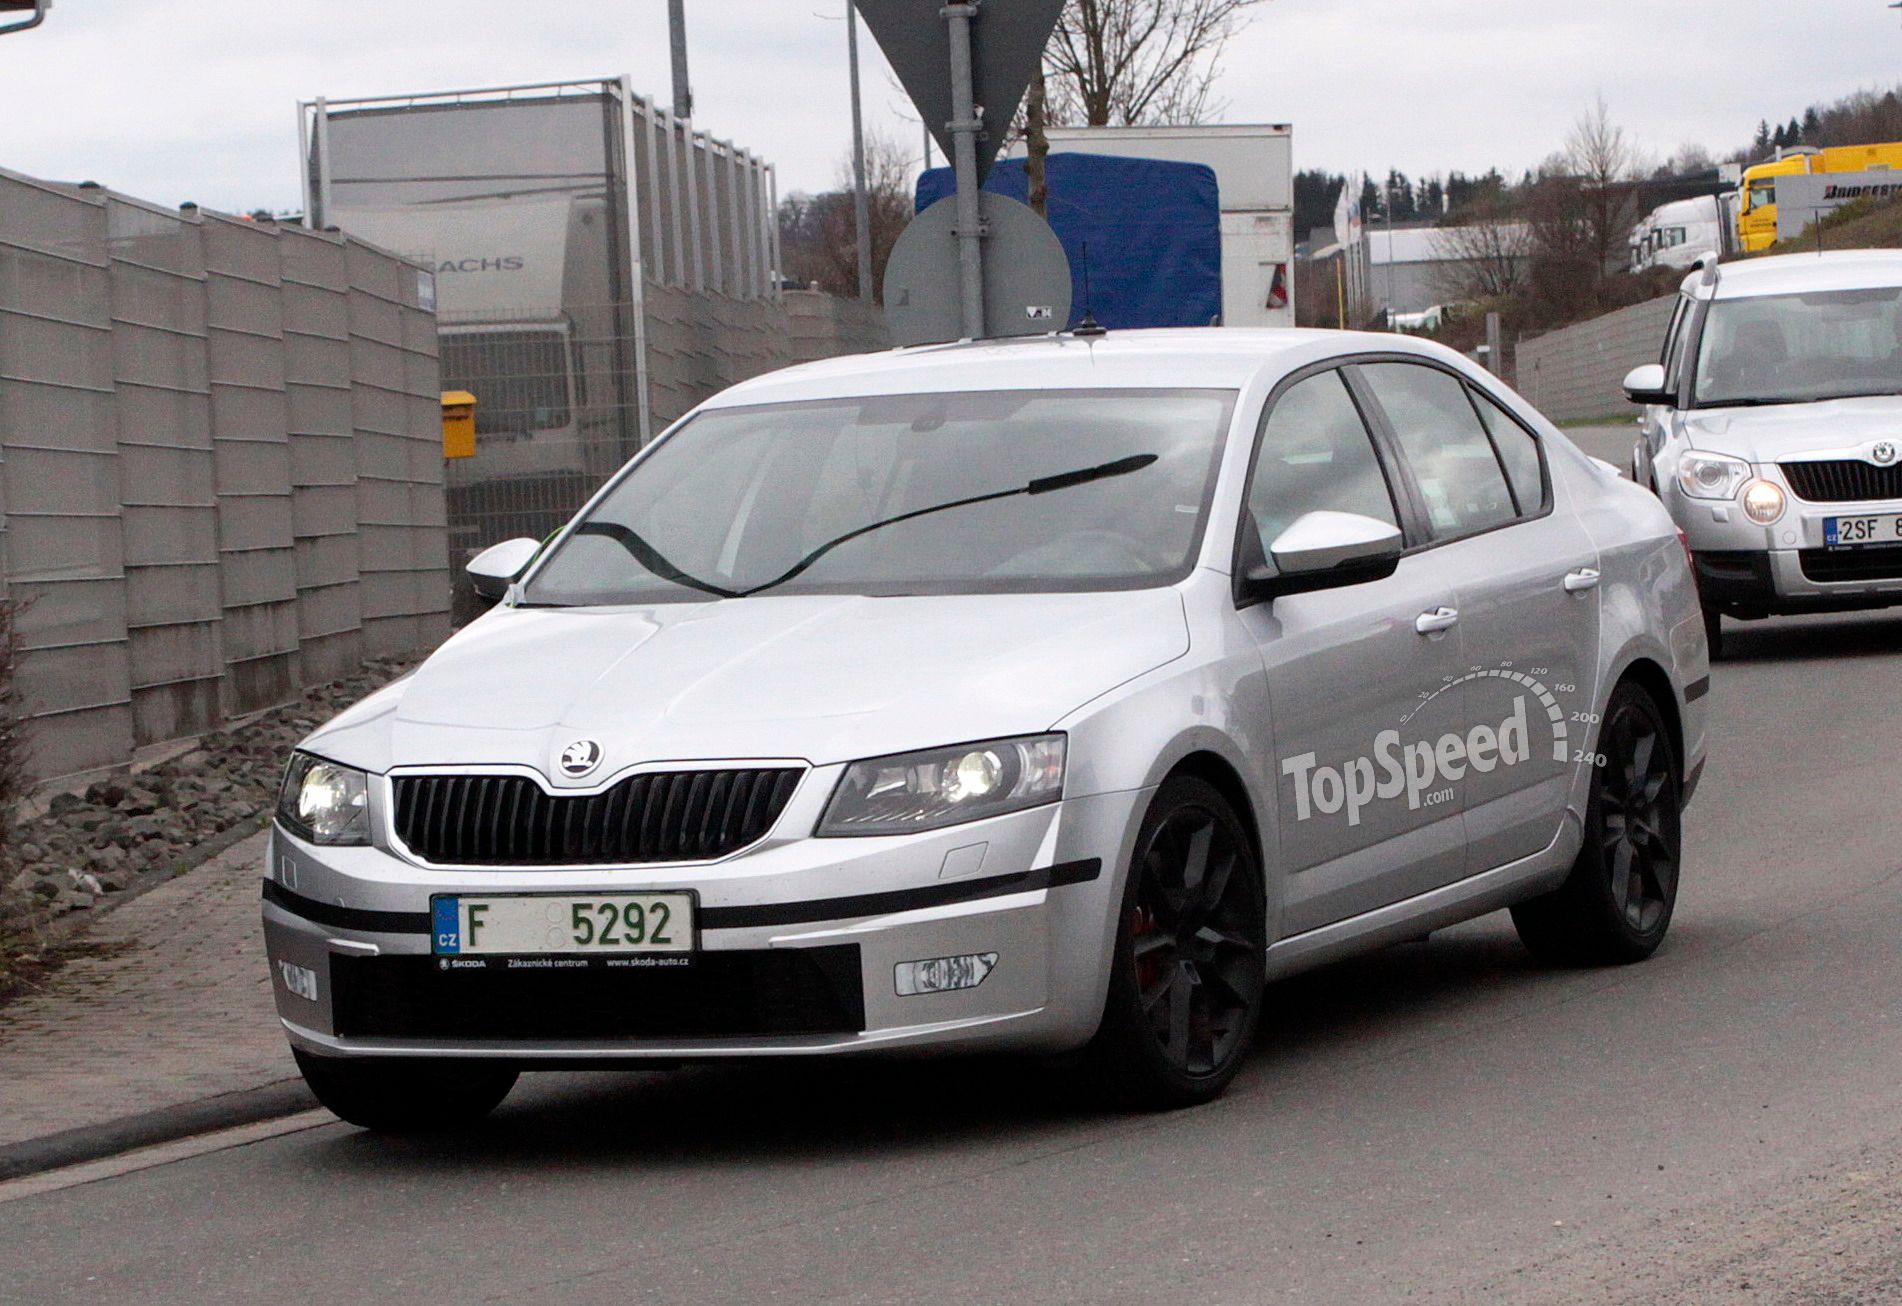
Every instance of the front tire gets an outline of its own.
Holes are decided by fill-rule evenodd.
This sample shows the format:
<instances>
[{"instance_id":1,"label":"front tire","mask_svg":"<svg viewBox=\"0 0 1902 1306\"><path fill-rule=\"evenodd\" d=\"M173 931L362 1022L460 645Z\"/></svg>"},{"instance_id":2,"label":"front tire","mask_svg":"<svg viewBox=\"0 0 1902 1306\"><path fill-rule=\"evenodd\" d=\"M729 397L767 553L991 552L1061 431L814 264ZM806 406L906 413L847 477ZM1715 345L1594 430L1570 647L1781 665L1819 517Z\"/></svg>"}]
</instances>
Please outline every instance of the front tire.
<instances>
[{"instance_id":1,"label":"front tire","mask_svg":"<svg viewBox=\"0 0 1902 1306\"><path fill-rule=\"evenodd\" d=\"M1720 610L1705 603L1702 607L1703 620L1709 651L1709 660L1714 663L1721 660L1723 655L1723 635Z\"/></svg>"},{"instance_id":2,"label":"front tire","mask_svg":"<svg viewBox=\"0 0 1902 1306\"><path fill-rule=\"evenodd\" d=\"M1613 690L1598 741L1603 764L1595 766L1585 822L1584 843L1569 877L1557 890L1513 907L1512 918L1522 942L1542 961L1562 966L1624 964L1647 959L1663 941L1673 915L1679 880L1682 772L1659 706L1644 688L1628 680Z\"/></svg>"},{"instance_id":3,"label":"front tire","mask_svg":"<svg viewBox=\"0 0 1902 1306\"><path fill-rule=\"evenodd\" d=\"M1200 779L1178 775L1162 784L1142 822L1127 875L1103 1020L1088 1057L1126 1103L1148 1109L1168 1109L1200 1104L1219 1096L1239 1070L1253 1041L1263 1003L1266 943L1264 884L1246 829L1219 791Z\"/></svg>"},{"instance_id":4,"label":"front tire","mask_svg":"<svg viewBox=\"0 0 1902 1306\"><path fill-rule=\"evenodd\" d=\"M349 1123L378 1132L401 1133L443 1132L471 1126L489 1114L508 1095L520 1073L512 1067L482 1063L413 1058L322 1058L294 1048L294 1058L302 1076L322 1106Z\"/></svg>"}]
</instances>

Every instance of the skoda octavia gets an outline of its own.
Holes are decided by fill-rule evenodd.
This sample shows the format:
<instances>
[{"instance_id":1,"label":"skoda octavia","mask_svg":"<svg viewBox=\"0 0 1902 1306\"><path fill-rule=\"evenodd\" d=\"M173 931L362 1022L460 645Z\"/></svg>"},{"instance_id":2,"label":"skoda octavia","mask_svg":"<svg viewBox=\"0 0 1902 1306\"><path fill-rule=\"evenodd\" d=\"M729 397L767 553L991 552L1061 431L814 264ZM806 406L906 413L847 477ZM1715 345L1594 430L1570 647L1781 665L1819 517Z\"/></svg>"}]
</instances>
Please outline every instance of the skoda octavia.
<instances>
[{"instance_id":1,"label":"skoda octavia","mask_svg":"<svg viewBox=\"0 0 1902 1306\"><path fill-rule=\"evenodd\" d=\"M1167 1107L1214 1097L1243 1064L1272 978L1505 907L1535 954L1565 964L1633 962L1663 940L1679 886L1679 815L1703 765L1708 657L1696 592L1680 537L1656 499L1584 455L1510 391L1448 350L1394 336L1198 329L931 347L804 366L737 385L692 413L623 468L551 541L497 544L470 567L498 603L417 668L309 736L287 766L262 908L279 1012L304 1074L327 1107L371 1128L428 1128L481 1116L534 1067L955 1049L1083 1052L1134 1101Z\"/></svg>"}]
</instances>

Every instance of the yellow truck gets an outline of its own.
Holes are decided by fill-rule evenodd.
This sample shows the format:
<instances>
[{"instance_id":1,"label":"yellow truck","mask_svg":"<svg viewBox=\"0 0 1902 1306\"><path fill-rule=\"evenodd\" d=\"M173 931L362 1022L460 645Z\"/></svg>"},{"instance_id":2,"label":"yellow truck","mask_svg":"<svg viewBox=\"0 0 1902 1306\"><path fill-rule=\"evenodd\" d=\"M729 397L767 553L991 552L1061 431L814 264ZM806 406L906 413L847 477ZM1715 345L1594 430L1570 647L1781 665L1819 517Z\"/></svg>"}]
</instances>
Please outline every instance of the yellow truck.
<instances>
[{"instance_id":1,"label":"yellow truck","mask_svg":"<svg viewBox=\"0 0 1902 1306\"><path fill-rule=\"evenodd\" d=\"M1769 248L1778 239L1777 184L1780 177L1811 174L1876 172L1902 168L1902 142L1886 143L1788 151L1776 160L1751 167L1743 172L1737 229L1741 248L1748 253Z\"/></svg>"}]
</instances>

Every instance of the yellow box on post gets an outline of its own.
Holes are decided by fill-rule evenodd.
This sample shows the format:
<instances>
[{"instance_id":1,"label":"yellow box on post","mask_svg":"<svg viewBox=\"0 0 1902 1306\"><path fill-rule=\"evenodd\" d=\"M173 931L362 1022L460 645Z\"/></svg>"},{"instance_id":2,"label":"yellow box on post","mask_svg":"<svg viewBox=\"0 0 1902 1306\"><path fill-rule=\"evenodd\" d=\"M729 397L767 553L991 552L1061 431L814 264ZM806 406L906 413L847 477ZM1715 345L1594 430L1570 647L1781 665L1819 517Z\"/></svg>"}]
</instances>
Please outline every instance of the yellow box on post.
<instances>
[{"instance_id":1,"label":"yellow box on post","mask_svg":"<svg viewBox=\"0 0 1902 1306\"><path fill-rule=\"evenodd\" d=\"M468 391L443 391L441 396L444 457L449 459L471 457L476 453L475 426L476 397Z\"/></svg>"}]
</instances>

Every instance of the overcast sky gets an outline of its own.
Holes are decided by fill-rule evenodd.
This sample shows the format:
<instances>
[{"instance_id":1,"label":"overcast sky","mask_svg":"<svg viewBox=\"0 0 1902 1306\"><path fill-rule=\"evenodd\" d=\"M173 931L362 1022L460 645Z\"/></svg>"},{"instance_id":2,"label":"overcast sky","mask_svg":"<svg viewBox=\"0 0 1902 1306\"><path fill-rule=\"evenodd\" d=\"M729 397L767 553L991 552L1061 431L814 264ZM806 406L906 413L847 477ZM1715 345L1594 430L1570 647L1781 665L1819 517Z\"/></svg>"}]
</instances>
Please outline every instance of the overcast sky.
<instances>
[{"instance_id":1,"label":"overcast sky","mask_svg":"<svg viewBox=\"0 0 1902 1306\"><path fill-rule=\"evenodd\" d=\"M1266 0L1223 56L1219 89L1229 121L1292 122L1298 167L1429 172L1531 167L1551 152L1596 93L1640 144L1660 157L1691 141L1721 153L1745 142L1759 117L1789 117L1811 102L1902 80L1902 17L1878 0L1521 0ZM234 209L298 207L295 101L632 73L637 88L665 100L669 84L665 0L340 0L327 5L275 5L251 0L60 0L42 29L0 39L0 168L67 180L92 179L150 200ZM837 179L849 135L842 0L686 0L698 124L778 164L781 190L826 188ZM870 38L864 40L868 121L913 147L922 134Z\"/></svg>"}]
</instances>

